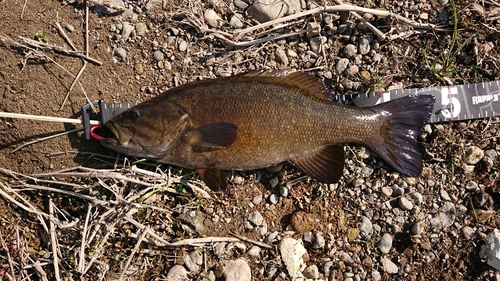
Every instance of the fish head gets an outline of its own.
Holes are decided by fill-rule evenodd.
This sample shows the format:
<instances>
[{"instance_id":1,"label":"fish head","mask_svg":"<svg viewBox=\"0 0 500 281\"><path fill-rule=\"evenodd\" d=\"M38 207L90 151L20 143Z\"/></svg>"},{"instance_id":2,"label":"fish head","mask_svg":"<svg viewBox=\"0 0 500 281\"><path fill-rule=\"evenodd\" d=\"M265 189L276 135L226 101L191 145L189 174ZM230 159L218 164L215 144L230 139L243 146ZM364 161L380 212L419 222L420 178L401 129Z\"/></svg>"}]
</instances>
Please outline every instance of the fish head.
<instances>
[{"instance_id":1,"label":"fish head","mask_svg":"<svg viewBox=\"0 0 500 281\"><path fill-rule=\"evenodd\" d=\"M111 130L114 136L101 140L101 144L108 148L129 156L142 157L157 159L163 158L182 133L188 121L188 114L179 106L173 103L169 102L150 103L146 102L133 107L106 122L105 126Z\"/></svg>"}]
</instances>

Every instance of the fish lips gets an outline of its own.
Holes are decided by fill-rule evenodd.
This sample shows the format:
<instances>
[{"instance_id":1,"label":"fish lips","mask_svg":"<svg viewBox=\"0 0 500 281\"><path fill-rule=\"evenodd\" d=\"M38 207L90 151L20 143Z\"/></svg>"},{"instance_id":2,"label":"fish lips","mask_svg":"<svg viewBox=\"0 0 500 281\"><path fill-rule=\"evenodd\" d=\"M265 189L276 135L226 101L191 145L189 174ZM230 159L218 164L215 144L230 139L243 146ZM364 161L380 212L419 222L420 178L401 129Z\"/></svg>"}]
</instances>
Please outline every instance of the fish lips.
<instances>
[{"instance_id":1,"label":"fish lips","mask_svg":"<svg viewBox=\"0 0 500 281\"><path fill-rule=\"evenodd\" d=\"M138 155L139 157L143 152L143 147L140 145L132 141L133 136L133 132L132 132L127 128L122 127L111 122L108 122L104 125L109 128L112 132L115 137L104 138L100 142L102 145L118 152L132 156Z\"/></svg>"}]
</instances>

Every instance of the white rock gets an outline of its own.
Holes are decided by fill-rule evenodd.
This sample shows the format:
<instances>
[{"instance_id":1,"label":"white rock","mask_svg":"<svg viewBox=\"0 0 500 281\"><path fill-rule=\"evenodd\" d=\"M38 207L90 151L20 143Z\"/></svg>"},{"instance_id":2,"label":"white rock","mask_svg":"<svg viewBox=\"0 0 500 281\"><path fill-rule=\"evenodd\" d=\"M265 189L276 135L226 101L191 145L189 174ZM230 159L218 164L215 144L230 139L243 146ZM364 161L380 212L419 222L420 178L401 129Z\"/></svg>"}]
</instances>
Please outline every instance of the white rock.
<instances>
[{"instance_id":1,"label":"white rock","mask_svg":"<svg viewBox=\"0 0 500 281\"><path fill-rule=\"evenodd\" d=\"M395 264L390 260L384 257L380 259L380 261L383 267L384 272L386 272L390 274L393 274L398 273L398 268L396 264Z\"/></svg>"},{"instance_id":2,"label":"white rock","mask_svg":"<svg viewBox=\"0 0 500 281\"><path fill-rule=\"evenodd\" d=\"M383 234L381 239L378 244L381 252L387 254L385 253L389 253L392 247L392 244L393 240L391 235L387 233L386 233L384 234Z\"/></svg>"},{"instance_id":3,"label":"white rock","mask_svg":"<svg viewBox=\"0 0 500 281\"><path fill-rule=\"evenodd\" d=\"M359 228L360 232L363 236L367 236L372 233L373 225L371 222L367 217L363 216L362 218L362 222L359 224Z\"/></svg>"},{"instance_id":4,"label":"white rock","mask_svg":"<svg viewBox=\"0 0 500 281\"><path fill-rule=\"evenodd\" d=\"M254 246L250 248L247 253L248 253L249 256L254 258L258 258L260 255L261 248L257 246Z\"/></svg>"},{"instance_id":5,"label":"white rock","mask_svg":"<svg viewBox=\"0 0 500 281\"><path fill-rule=\"evenodd\" d=\"M307 252L304 246L299 241L292 238L285 238L280 242L279 248L281 255L282 260L286 267L289 275L291 279L294 279L303 277L301 272L305 267L305 263L303 257Z\"/></svg>"},{"instance_id":6,"label":"white rock","mask_svg":"<svg viewBox=\"0 0 500 281\"><path fill-rule=\"evenodd\" d=\"M189 281L190 279L188 278L187 271L183 266L179 265L174 265L169 271L166 277L166 280L169 281Z\"/></svg>"},{"instance_id":7,"label":"white rock","mask_svg":"<svg viewBox=\"0 0 500 281\"><path fill-rule=\"evenodd\" d=\"M123 26L121 34L122 36L123 41L127 41L130 36L132 32L133 30L134 32L135 27L128 22L123 22Z\"/></svg>"},{"instance_id":8,"label":"white rock","mask_svg":"<svg viewBox=\"0 0 500 281\"><path fill-rule=\"evenodd\" d=\"M300 0L282 0L278 1L274 0L256 0L246 11L249 17L258 21L262 23L299 12L301 9L301 5Z\"/></svg>"},{"instance_id":9,"label":"white rock","mask_svg":"<svg viewBox=\"0 0 500 281\"><path fill-rule=\"evenodd\" d=\"M223 274L225 278L225 281L250 281L251 279L251 271L250 267L246 261L242 259L237 259L228 262L224 269Z\"/></svg>"},{"instance_id":10,"label":"white rock","mask_svg":"<svg viewBox=\"0 0 500 281\"><path fill-rule=\"evenodd\" d=\"M223 24L222 19L215 11L211 9L207 9L204 14L204 18L205 22L211 27L214 28L221 26Z\"/></svg>"},{"instance_id":11,"label":"white rock","mask_svg":"<svg viewBox=\"0 0 500 281\"><path fill-rule=\"evenodd\" d=\"M488 234L486 238L486 244L487 248L486 249L487 263L491 266L497 270L500 270L500 231L497 229L493 229L493 231Z\"/></svg>"}]
</instances>

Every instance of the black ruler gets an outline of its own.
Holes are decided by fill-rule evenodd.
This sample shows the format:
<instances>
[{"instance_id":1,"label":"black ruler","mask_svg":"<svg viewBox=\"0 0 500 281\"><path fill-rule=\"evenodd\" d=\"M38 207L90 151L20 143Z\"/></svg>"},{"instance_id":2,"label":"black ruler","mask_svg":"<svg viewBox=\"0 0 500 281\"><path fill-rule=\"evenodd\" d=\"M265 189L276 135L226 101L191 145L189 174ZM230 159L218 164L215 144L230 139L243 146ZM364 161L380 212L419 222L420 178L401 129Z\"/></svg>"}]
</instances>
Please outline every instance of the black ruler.
<instances>
[{"instance_id":1,"label":"black ruler","mask_svg":"<svg viewBox=\"0 0 500 281\"><path fill-rule=\"evenodd\" d=\"M337 96L334 100L341 103L363 107L367 107L406 96L429 94L434 95L436 99L431 117L429 118L428 123L448 122L500 116L500 81L493 81L489 82L441 87L422 88L395 90L376 93L356 94L341 96Z\"/></svg>"}]
</instances>

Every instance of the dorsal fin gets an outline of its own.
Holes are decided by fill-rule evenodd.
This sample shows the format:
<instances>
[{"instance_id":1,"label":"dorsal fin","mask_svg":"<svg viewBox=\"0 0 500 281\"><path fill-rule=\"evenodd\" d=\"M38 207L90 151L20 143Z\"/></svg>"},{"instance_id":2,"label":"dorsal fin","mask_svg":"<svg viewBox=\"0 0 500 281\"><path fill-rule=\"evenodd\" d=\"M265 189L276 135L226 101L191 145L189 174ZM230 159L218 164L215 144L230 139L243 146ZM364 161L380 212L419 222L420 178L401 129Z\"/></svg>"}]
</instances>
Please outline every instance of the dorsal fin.
<instances>
[{"instance_id":1,"label":"dorsal fin","mask_svg":"<svg viewBox=\"0 0 500 281\"><path fill-rule=\"evenodd\" d=\"M261 71L253 71L226 78L234 82L250 79L249 77L269 78L269 81L275 83L282 85L286 87L291 87L299 93L310 97L314 97L318 99L331 101L331 93L326 88L320 79L311 74L303 72L290 70L290 69L283 70Z\"/></svg>"}]
</instances>

